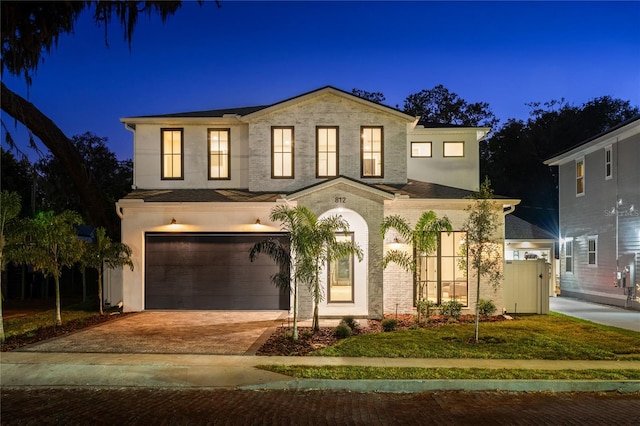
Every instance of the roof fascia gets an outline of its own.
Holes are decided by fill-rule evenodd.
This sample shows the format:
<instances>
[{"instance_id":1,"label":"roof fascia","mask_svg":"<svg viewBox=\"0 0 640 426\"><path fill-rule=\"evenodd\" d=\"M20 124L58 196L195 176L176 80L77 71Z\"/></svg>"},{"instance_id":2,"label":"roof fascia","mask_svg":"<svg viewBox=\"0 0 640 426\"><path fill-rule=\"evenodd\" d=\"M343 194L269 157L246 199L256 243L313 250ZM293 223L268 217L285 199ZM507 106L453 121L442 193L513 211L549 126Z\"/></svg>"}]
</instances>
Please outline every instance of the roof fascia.
<instances>
[{"instance_id":1,"label":"roof fascia","mask_svg":"<svg viewBox=\"0 0 640 426\"><path fill-rule=\"evenodd\" d=\"M242 124L243 122L240 118L240 116L231 114L221 117L144 117L140 118L134 117L126 117L118 119L127 126L131 126L135 129L135 125L142 124L151 124L177 126L188 125L210 124L212 125L235 124Z\"/></svg>"},{"instance_id":2,"label":"roof fascia","mask_svg":"<svg viewBox=\"0 0 640 426\"><path fill-rule=\"evenodd\" d=\"M382 112L393 115L407 122L414 122L415 118L391 107L366 100L339 89L330 86L326 86L321 88L278 102L258 111L243 116L243 119L248 121L276 111L279 109L284 108L327 94L332 94L352 101L368 107L380 110Z\"/></svg>"},{"instance_id":3,"label":"roof fascia","mask_svg":"<svg viewBox=\"0 0 640 426\"><path fill-rule=\"evenodd\" d=\"M544 161L544 164L550 166L559 166L575 160L576 159L592 153L609 145L616 143L620 140L627 139L640 133L640 119L637 119L624 126L612 130L600 136L586 142L564 153Z\"/></svg>"}]
</instances>

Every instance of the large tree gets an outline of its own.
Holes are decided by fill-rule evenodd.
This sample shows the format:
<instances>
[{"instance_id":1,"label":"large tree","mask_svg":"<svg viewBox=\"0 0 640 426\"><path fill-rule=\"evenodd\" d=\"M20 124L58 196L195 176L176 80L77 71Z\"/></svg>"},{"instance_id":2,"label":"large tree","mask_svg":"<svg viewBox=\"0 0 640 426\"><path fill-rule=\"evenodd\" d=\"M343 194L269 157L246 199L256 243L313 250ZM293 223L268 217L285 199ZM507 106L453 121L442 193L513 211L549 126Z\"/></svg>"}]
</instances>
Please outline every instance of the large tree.
<instances>
[{"instance_id":1,"label":"large tree","mask_svg":"<svg viewBox=\"0 0 640 426\"><path fill-rule=\"evenodd\" d=\"M108 26L114 19L122 25L125 40L130 43L139 15L159 14L163 20L175 13L181 5L181 1L90 1L85 1L28 2L20 1L0 1L0 12L2 40L2 71L25 78L29 86L33 75L46 56L57 43L60 35L72 33L78 19L83 12L92 12L94 21L105 28L105 42ZM2 110L26 127L32 136L37 137L61 163L75 186L80 197L90 215L93 225L105 227L112 234L116 234L117 222L109 213L114 208L100 188L72 142L56 124L34 105L10 89L2 82L0 86L0 101Z\"/></svg>"},{"instance_id":2,"label":"large tree","mask_svg":"<svg viewBox=\"0 0 640 426\"><path fill-rule=\"evenodd\" d=\"M579 106L570 105L563 100L530 104L531 110L529 119L525 121L512 119L508 121L487 140L481 143L481 174L490 177L494 189L498 194L523 199L517 210L518 215L553 232L557 230L557 171L546 166L542 163L554 155L637 115L639 111L637 107L632 107L629 102L605 96L597 98Z\"/></svg>"},{"instance_id":3,"label":"large tree","mask_svg":"<svg viewBox=\"0 0 640 426\"><path fill-rule=\"evenodd\" d=\"M6 151L0 147L0 181L2 189L11 192L19 194L22 200L21 216L32 216L36 206L32 205L32 192L34 181L34 175L33 166L25 156L18 158L10 151Z\"/></svg>"},{"instance_id":4,"label":"large tree","mask_svg":"<svg viewBox=\"0 0 640 426\"><path fill-rule=\"evenodd\" d=\"M119 161L114 153L110 151L106 143L108 139L99 137L92 133L88 132L72 137L72 142L97 185L102 190L107 203L111 206L130 191L132 182L133 166L131 160ZM68 174L58 158L50 154L36 162L35 168L38 178L37 192L39 204L45 210L52 210L58 212L65 210L72 210L80 213L85 221L90 220L90 212L86 209L82 200L75 190ZM114 207L107 210L113 221L117 221Z\"/></svg>"},{"instance_id":5,"label":"large tree","mask_svg":"<svg viewBox=\"0 0 640 426\"><path fill-rule=\"evenodd\" d=\"M10 224L19 216L21 205L19 193L5 191L0 192L0 339L3 343L5 339L2 312L2 302L4 298L2 291L2 277L5 266L5 247L8 241L11 246L14 242L12 237L15 235L14 228L9 228Z\"/></svg>"},{"instance_id":6,"label":"large tree","mask_svg":"<svg viewBox=\"0 0 640 426\"><path fill-rule=\"evenodd\" d=\"M433 88L428 90L423 90L417 93L409 95L404 102L404 112L410 115L417 116L421 116L423 120L430 122L442 124L449 124L473 127L478 126L494 127L498 121L486 102L480 102L470 103L465 100L455 93L450 91L442 85L438 85Z\"/></svg>"}]
</instances>

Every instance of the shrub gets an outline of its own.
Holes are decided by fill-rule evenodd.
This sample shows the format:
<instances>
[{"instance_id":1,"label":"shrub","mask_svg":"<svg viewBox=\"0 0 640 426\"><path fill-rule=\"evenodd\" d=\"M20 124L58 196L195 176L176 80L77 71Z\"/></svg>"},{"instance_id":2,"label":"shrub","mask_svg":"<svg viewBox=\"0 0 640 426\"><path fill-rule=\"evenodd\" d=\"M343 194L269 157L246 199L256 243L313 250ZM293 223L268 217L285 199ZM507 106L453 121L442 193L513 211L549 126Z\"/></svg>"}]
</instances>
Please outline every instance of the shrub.
<instances>
[{"instance_id":1,"label":"shrub","mask_svg":"<svg viewBox=\"0 0 640 426\"><path fill-rule=\"evenodd\" d=\"M418 312L419 316L422 316L427 319L436 312L437 308L436 309L436 305L433 301L427 300L421 300L416 303L416 308Z\"/></svg>"},{"instance_id":2,"label":"shrub","mask_svg":"<svg viewBox=\"0 0 640 426\"><path fill-rule=\"evenodd\" d=\"M392 318L388 318L383 320L381 324L383 329L383 331L387 332L392 331L396 329L398 323L397 319Z\"/></svg>"},{"instance_id":3,"label":"shrub","mask_svg":"<svg viewBox=\"0 0 640 426\"><path fill-rule=\"evenodd\" d=\"M453 320L457 321L460 317L463 304L456 300L452 300L444 302L440 305L440 312L443 316L449 320Z\"/></svg>"},{"instance_id":4,"label":"shrub","mask_svg":"<svg viewBox=\"0 0 640 426\"><path fill-rule=\"evenodd\" d=\"M355 331L359 326L359 324L357 320L352 316L346 316L342 318L342 323L346 324L352 331Z\"/></svg>"},{"instance_id":5,"label":"shrub","mask_svg":"<svg viewBox=\"0 0 640 426\"><path fill-rule=\"evenodd\" d=\"M479 314L484 317L487 317L493 315L496 311L497 309L493 301L491 300L480 299L478 303Z\"/></svg>"},{"instance_id":6,"label":"shrub","mask_svg":"<svg viewBox=\"0 0 640 426\"><path fill-rule=\"evenodd\" d=\"M352 333L352 330L346 323L342 322L336 327L335 331L334 329L334 334L337 338L341 339L349 337Z\"/></svg>"}]
</instances>

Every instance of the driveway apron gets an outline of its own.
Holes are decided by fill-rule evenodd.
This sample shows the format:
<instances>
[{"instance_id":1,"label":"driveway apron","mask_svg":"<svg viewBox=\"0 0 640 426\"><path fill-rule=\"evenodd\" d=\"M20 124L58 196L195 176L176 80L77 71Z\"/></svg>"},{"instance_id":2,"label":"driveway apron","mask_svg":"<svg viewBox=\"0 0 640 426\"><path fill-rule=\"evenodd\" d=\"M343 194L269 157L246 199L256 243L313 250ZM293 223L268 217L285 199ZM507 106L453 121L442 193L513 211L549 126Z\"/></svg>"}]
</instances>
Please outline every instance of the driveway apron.
<instances>
[{"instance_id":1,"label":"driveway apron","mask_svg":"<svg viewBox=\"0 0 640 426\"><path fill-rule=\"evenodd\" d=\"M287 311L146 311L127 315L120 319L102 324L61 337L31 345L20 349L21 351L87 353L143 353L176 354L253 355L271 333L287 319Z\"/></svg>"}]
</instances>

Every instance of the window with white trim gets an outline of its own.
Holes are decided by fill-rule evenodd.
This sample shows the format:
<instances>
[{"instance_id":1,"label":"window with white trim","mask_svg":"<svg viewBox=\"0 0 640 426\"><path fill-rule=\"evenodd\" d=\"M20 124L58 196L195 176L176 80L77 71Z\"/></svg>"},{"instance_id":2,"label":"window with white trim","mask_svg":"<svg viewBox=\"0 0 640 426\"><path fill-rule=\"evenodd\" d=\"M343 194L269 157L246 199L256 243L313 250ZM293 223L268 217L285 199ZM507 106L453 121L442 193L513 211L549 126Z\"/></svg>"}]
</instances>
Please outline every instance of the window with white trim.
<instances>
[{"instance_id":1,"label":"window with white trim","mask_svg":"<svg viewBox=\"0 0 640 426\"><path fill-rule=\"evenodd\" d=\"M612 179L613 175L612 154L612 146L607 146L604 151L605 157L605 180L607 180Z\"/></svg>"},{"instance_id":2,"label":"window with white trim","mask_svg":"<svg viewBox=\"0 0 640 426\"><path fill-rule=\"evenodd\" d=\"M568 239L570 240L565 241L565 272L572 273L573 271L573 239Z\"/></svg>"},{"instance_id":3,"label":"window with white trim","mask_svg":"<svg viewBox=\"0 0 640 426\"><path fill-rule=\"evenodd\" d=\"M588 239L588 265L597 265L597 241L598 237L596 236L589 236Z\"/></svg>"},{"instance_id":4,"label":"window with white trim","mask_svg":"<svg viewBox=\"0 0 640 426\"><path fill-rule=\"evenodd\" d=\"M584 158L576 160L575 164L576 172L576 196L584 195L585 191L585 181L584 183L585 175L585 165Z\"/></svg>"},{"instance_id":5,"label":"window with white trim","mask_svg":"<svg viewBox=\"0 0 640 426\"><path fill-rule=\"evenodd\" d=\"M450 233L444 232L440 233L437 250L433 253L427 254L417 254L418 258L417 270L415 276L415 301L428 300L438 304L447 301L456 300L468 307L468 277L466 266L468 262L468 254L464 247L467 234L463 231L454 231Z\"/></svg>"}]
</instances>

